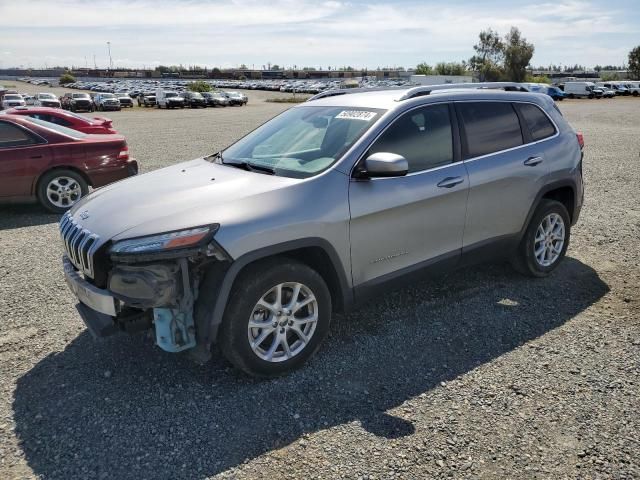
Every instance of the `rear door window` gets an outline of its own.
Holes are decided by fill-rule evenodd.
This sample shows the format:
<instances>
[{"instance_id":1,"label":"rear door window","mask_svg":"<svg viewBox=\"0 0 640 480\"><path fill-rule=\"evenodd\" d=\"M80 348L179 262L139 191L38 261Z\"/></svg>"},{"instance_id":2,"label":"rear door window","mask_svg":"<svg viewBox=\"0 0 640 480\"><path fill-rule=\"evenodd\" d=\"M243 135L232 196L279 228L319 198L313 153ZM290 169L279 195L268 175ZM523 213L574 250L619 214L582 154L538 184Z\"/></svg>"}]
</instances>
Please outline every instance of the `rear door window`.
<instances>
[{"instance_id":1,"label":"rear door window","mask_svg":"<svg viewBox=\"0 0 640 480\"><path fill-rule=\"evenodd\" d=\"M456 104L463 123L466 142L466 153L465 158L472 158L500 151L519 146L523 144L523 138L518 117L511 103L507 102L463 102Z\"/></svg>"},{"instance_id":2,"label":"rear door window","mask_svg":"<svg viewBox=\"0 0 640 480\"><path fill-rule=\"evenodd\" d=\"M35 139L25 131L18 127L9 123L0 121L0 148L5 148L32 145L37 143Z\"/></svg>"},{"instance_id":3,"label":"rear door window","mask_svg":"<svg viewBox=\"0 0 640 480\"><path fill-rule=\"evenodd\" d=\"M542 110L537 106L530 104L519 104L518 107L526 125L530 132L533 141L537 141L555 135L556 130L553 124Z\"/></svg>"}]
</instances>

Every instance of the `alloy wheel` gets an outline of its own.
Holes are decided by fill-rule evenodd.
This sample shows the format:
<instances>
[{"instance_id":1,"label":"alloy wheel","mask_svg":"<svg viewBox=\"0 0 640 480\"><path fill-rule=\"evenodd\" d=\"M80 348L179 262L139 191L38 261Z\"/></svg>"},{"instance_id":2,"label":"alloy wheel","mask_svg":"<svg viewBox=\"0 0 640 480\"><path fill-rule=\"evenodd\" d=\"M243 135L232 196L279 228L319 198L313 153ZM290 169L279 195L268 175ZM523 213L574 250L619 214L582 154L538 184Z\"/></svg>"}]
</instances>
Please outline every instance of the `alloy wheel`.
<instances>
[{"instance_id":1,"label":"alloy wheel","mask_svg":"<svg viewBox=\"0 0 640 480\"><path fill-rule=\"evenodd\" d=\"M544 267L548 267L557 261L561 254L565 241L566 231L564 222L561 216L556 213L551 213L543 218L536 231L533 248L534 250L534 256L538 264Z\"/></svg>"},{"instance_id":2,"label":"alloy wheel","mask_svg":"<svg viewBox=\"0 0 640 480\"><path fill-rule=\"evenodd\" d=\"M302 283L292 282L277 284L264 294L256 304L253 309L248 322L248 341L253 352L261 359L270 362L280 362L288 360L302 352L312 339L318 322L318 302L311 289Z\"/></svg>"}]
</instances>

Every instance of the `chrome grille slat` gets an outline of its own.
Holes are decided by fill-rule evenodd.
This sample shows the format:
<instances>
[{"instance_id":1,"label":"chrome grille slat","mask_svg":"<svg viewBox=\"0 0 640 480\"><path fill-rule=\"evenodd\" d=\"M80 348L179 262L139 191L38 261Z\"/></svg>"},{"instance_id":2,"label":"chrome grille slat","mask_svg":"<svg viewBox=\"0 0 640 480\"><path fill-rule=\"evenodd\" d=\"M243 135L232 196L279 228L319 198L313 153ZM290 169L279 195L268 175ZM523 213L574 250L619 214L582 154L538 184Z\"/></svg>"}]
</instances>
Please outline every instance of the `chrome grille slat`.
<instances>
[{"instance_id":1,"label":"chrome grille slat","mask_svg":"<svg viewBox=\"0 0 640 480\"><path fill-rule=\"evenodd\" d=\"M92 278L94 277L94 256L99 246L99 236L83 228L75 222L68 212L62 218L59 224L60 233L68 258L75 267L86 275Z\"/></svg>"}]
</instances>

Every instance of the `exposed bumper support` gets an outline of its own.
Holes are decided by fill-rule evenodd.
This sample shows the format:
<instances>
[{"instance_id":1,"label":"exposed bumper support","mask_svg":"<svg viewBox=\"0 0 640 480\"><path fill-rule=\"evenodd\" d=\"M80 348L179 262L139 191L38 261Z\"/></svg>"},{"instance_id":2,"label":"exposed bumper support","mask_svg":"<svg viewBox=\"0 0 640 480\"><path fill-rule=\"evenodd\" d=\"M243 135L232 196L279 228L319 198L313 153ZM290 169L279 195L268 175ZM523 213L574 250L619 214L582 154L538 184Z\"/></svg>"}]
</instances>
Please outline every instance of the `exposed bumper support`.
<instances>
[{"instance_id":1,"label":"exposed bumper support","mask_svg":"<svg viewBox=\"0 0 640 480\"><path fill-rule=\"evenodd\" d=\"M79 301L97 312L113 317L117 316L116 306L114 297L110 295L108 291L100 289L83 279L66 256L63 256L63 264L65 276L65 280L70 290L75 294Z\"/></svg>"}]
</instances>

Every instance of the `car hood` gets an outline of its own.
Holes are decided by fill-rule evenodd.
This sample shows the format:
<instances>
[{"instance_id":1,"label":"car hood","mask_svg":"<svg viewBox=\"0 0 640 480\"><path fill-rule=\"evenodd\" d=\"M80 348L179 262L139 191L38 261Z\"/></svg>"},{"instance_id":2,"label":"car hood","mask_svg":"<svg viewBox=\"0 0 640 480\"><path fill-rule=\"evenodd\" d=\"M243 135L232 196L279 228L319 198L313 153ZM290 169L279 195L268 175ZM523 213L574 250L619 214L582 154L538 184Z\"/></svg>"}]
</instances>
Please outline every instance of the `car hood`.
<instances>
[{"instance_id":1,"label":"car hood","mask_svg":"<svg viewBox=\"0 0 640 480\"><path fill-rule=\"evenodd\" d=\"M271 202L263 202L260 197L274 191L300 182L300 180L251 172L232 167L211 163L201 158L126 179L96 190L79 202L71 211L74 221L91 232L100 236L101 243L108 241L154 234L209 224L233 221L232 212L237 212L241 202L249 200L254 214L259 214L260 209L272 208Z\"/></svg>"}]
</instances>

